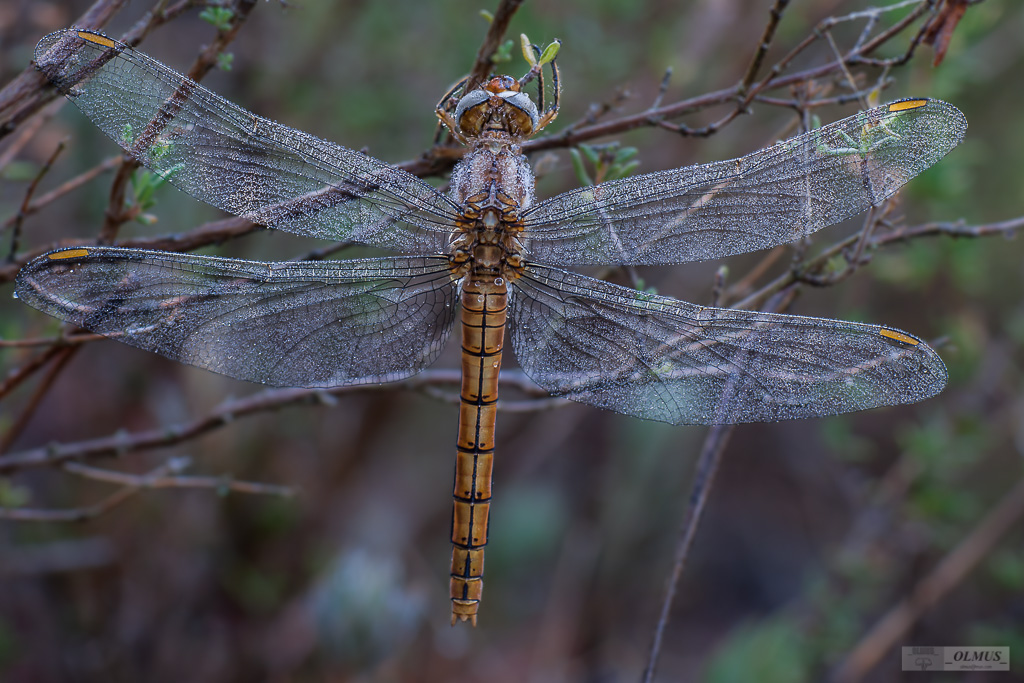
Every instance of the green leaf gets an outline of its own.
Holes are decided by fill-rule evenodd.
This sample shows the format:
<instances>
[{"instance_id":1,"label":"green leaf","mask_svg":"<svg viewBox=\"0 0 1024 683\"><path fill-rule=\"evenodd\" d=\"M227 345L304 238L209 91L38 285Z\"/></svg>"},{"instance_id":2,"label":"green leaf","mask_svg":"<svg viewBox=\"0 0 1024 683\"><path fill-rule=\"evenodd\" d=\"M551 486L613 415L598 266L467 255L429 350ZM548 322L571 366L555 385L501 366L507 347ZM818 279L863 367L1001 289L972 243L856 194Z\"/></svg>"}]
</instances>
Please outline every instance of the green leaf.
<instances>
[{"instance_id":1,"label":"green leaf","mask_svg":"<svg viewBox=\"0 0 1024 683\"><path fill-rule=\"evenodd\" d=\"M520 40L521 48L524 59L532 66L537 66L537 60L531 44L526 34L520 34Z\"/></svg>"},{"instance_id":2,"label":"green leaf","mask_svg":"<svg viewBox=\"0 0 1024 683\"><path fill-rule=\"evenodd\" d=\"M1005 550L998 552L989 559L988 564L991 572L995 579L1007 589L1019 594L1024 590L1024 558L1014 551Z\"/></svg>"},{"instance_id":3,"label":"green leaf","mask_svg":"<svg viewBox=\"0 0 1024 683\"><path fill-rule=\"evenodd\" d=\"M122 146L130 148L134 145L134 131L133 127L130 123L126 123L122 129L121 136L119 141Z\"/></svg>"},{"instance_id":4,"label":"green leaf","mask_svg":"<svg viewBox=\"0 0 1024 683\"><path fill-rule=\"evenodd\" d=\"M15 485L7 477L0 479L0 507L11 508L16 508L25 506L31 499L30 491L24 487Z\"/></svg>"},{"instance_id":5,"label":"green leaf","mask_svg":"<svg viewBox=\"0 0 1024 683\"><path fill-rule=\"evenodd\" d=\"M809 680L806 659L807 640L796 625L789 618L782 617L755 624L751 624L734 630L725 645L715 653L703 679L711 683L739 681L757 681L761 683L794 683Z\"/></svg>"},{"instance_id":6,"label":"green leaf","mask_svg":"<svg viewBox=\"0 0 1024 683\"><path fill-rule=\"evenodd\" d=\"M538 61L541 66L554 60L558 53L561 45L560 40L556 39L545 48Z\"/></svg>"},{"instance_id":7,"label":"green leaf","mask_svg":"<svg viewBox=\"0 0 1024 683\"><path fill-rule=\"evenodd\" d=\"M577 148L570 148L570 152L573 168L579 182L584 186L589 186L594 184L593 180L587 172L583 160L582 156Z\"/></svg>"},{"instance_id":8,"label":"green leaf","mask_svg":"<svg viewBox=\"0 0 1024 683\"><path fill-rule=\"evenodd\" d=\"M2 176L4 180L15 182L24 182L33 180L39 172L40 168L38 164L27 161L12 161L2 169Z\"/></svg>"},{"instance_id":9,"label":"green leaf","mask_svg":"<svg viewBox=\"0 0 1024 683\"><path fill-rule=\"evenodd\" d=\"M510 39L505 41L502 45L499 46L492 58L492 62L495 64L511 62L512 58L512 50L514 46L514 41Z\"/></svg>"},{"instance_id":10,"label":"green leaf","mask_svg":"<svg viewBox=\"0 0 1024 683\"><path fill-rule=\"evenodd\" d=\"M208 7L200 12L199 18L211 24L220 31L228 31L231 27L231 21L235 14L231 9L223 7Z\"/></svg>"},{"instance_id":11,"label":"green leaf","mask_svg":"<svg viewBox=\"0 0 1024 683\"><path fill-rule=\"evenodd\" d=\"M625 177L631 174L639 167L640 163L639 161L634 161L624 164L614 164L606 175L605 180L613 180Z\"/></svg>"},{"instance_id":12,"label":"green leaf","mask_svg":"<svg viewBox=\"0 0 1024 683\"><path fill-rule=\"evenodd\" d=\"M619 164L628 161L638 154L638 150L636 147L623 147L616 152L615 154L613 163Z\"/></svg>"}]
</instances>

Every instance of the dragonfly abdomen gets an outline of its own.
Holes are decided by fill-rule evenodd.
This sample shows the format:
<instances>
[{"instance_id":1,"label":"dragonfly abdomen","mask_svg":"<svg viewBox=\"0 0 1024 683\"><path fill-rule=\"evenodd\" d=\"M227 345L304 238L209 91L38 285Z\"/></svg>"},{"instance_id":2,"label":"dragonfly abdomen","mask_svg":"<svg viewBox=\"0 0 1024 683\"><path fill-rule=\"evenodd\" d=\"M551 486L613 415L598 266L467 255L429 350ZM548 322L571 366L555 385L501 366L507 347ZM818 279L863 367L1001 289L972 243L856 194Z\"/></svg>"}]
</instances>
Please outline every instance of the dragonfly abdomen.
<instances>
[{"instance_id":1,"label":"dragonfly abdomen","mask_svg":"<svg viewBox=\"0 0 1024 683\"><path fill-rule=\"evenodd\" d=\"M487 543L498 382L507 313L507 285L502 278L479 279L469 276L462 289L462 386L460 396L460 420L453 499L451 584L452 622L471 620L474 626L483 584L484 547Z\"/></svg>"}]
</instances>

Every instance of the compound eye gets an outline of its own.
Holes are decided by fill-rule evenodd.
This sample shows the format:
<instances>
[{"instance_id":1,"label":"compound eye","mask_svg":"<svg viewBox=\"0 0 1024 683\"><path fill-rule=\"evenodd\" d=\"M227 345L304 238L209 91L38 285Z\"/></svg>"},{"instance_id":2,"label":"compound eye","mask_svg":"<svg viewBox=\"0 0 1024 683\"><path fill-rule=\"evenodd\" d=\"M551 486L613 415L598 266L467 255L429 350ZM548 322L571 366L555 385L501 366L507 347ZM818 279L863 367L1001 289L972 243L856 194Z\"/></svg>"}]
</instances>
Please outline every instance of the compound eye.
<instances>
[{"instance_id":1,"label":"compound eye","mask_svg":"<svg viewBox=\"0 0 1024 683\"><path fill-rule=\"evenodd\" d=\"M532 99L525 92L518 92L506 91L499 95L505 102L516 110L516 121L521 134L528 135L532 133L539 121L539 114L536 106Z\"/></svg>"},{"instance_id":2,"label":"compound eye","mask_svg":"<svg viewBox=\"0 0 1024 683\"><path fill-rule=\"evenodd\" d=\"M474 136L480 133L484 122L486 105L490 97L490 93L484 90L474 90L460 99L455 112L455 118L461 132L466 135Z\"/></svg>"}]
</instances>

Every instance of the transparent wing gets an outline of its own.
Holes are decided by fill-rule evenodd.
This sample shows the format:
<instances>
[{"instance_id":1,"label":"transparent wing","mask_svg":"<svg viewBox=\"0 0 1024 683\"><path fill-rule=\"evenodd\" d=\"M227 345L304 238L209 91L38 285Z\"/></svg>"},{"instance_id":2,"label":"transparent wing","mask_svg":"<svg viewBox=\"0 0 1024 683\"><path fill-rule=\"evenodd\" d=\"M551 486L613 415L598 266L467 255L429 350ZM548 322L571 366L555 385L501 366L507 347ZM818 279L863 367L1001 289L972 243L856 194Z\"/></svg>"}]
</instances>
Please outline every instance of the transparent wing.
<instances>
[{"instance_id":1,"label":"transparent wing","mask_svg":"<svg viewBox=\"0 0 1024 683\"><path fill-rule=\"evenodd\" d=\"M46 76L129 155L196 198L257 223L305 235L334 240L350 240L416 254L445 252L457 208L448 198L414 176L368 156L252 114L128 46L90 31L71 29L47 35L36 47L35 61Z\"/></svg>"},{"instance_id":2,"label":"transparent wing","mask_svg":"<svg viewBox=\"0 0 1024 683\"><path fill-rule=\"evenodd\" d=\"M940 357L921 340L890 328L825 319L703 307L626 288L565 271L531 264L524 276L513 281L511 338L518 359L526 374L550 393L632 416L677 424L724 424L815 417L922 400L942 390L948 374Z\"/></svg>"},{"instance_id":3,"label":"transparent wing","mask_svg":"<svg viewBox=\"0 0 1024 683\"><path fill-rule=\"evenodd\" d=\"M939 160L962 140L967 120L957 108L937 100L918 99L901 101L871 109L738 159L636 176L564 193L539 204L524 213L525 245L534 260L569 265L604 264L673 264L718 258L788 243L858 213L894 194L906 182Z\"/></svg>"},{"instance_id":4,"label":"transparent wing","mask_svg":"<svg viewBox=\"0 0 1024 683\"><path fill-rule=\"evenodd\" d=\"M265 263L132 249L90 248L60 250L38 257L21 269L17 277L17 296L39 310L139 348L154 351L168 358L243 380L279 386L325 387L393 381L415 374L434 360L450 331L454 315L456 287L444 258L404 257L342 261Z\"/></svg>"}]
</instances>

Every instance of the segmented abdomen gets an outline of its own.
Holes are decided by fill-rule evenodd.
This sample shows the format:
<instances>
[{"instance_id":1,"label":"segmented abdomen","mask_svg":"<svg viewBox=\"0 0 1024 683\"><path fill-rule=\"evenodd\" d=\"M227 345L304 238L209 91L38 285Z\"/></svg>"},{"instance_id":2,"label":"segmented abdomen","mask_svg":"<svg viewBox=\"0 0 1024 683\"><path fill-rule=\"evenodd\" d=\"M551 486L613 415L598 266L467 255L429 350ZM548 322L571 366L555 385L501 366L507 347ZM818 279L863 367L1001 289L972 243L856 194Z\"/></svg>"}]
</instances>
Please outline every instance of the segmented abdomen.
<instances>
[{"instance_id":1,"label":"segmented abdomen","mask_svg":"<svg viewBox=\"0 0 1024 683\"><path fill-rule=\"evenodd\" d=\"M483 584L484 548L487 542L498 381L507 313L507 287L502 279L476 280L469 276L462 289L462 377L460 419L453 500L451 581L452 623L459 619L475 622Z\"/></svg>"}]
</instances>

